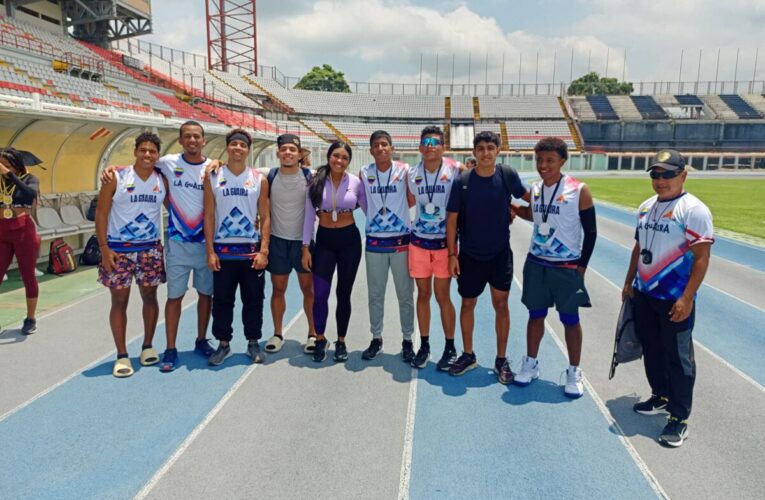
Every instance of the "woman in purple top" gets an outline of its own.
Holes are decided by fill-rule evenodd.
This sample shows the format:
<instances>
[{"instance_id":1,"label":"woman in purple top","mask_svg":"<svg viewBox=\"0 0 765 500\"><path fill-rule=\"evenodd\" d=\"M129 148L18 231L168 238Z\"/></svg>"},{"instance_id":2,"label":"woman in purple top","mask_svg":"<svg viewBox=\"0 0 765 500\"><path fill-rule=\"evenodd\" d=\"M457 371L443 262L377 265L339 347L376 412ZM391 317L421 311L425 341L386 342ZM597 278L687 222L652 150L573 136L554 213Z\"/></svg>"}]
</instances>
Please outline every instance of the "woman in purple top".
<instances>
[{"instance_id":1,"label":"woman in purple top","mask_svg":"<svg viewBox=\"0 0 765 500\"><path fill-rule=\"evenodd\" d=\"M346 144L335 141L329 148L327 154L328 163L320 167L310 181L306 194L306 203L303 239L302 266L313 273L314 298L313 313L316 332L316 345L313 355L313 361L321 362L326 359L328 342L325 336L328 314L328 303L333 273L337 267L338 282L336 289L337 304L336 316L338 339L335 345L334 361L343 363L348 357L345 340L351 313L351 293L362 255L361 237L353 216L353 210L359 206L366 211L366 200L363 187L359 178L346 172L352 156L351 148ZM315 219L319 214L319 225L316 235L316 243L312 254L309 248L312 239Z\"/></svg>"}]
</instances>

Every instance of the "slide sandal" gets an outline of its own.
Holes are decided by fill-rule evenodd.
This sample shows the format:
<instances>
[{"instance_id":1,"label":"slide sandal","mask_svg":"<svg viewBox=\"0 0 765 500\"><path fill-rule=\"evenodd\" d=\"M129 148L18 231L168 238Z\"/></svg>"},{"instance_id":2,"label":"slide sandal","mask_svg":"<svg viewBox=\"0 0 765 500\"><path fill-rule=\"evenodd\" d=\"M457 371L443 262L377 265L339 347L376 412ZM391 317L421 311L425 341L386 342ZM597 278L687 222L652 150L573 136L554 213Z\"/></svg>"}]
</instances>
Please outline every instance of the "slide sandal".
<instances>
[{"instance_id":1,"label":"slide sandal","mask_svg":"<svg viewBox=\"0 0 765 500\"><path fill-rule=\"evenodd\" d=\"M278 336L274 335L269 339L265 345L265 351L269 353L274 353L279 352L282 348L284 344L284 339Z\"/></svg>"},{"instance_id":2,"label":"slide sandal","mask_svg":"<svg viewBox=\"0 0 765 500\"><path fill-rule=\"evenodd\" d=\"M159 362L159 356L156 350L152 346L142 350L140 357L140 363L144 366L148 366L153 365Z\"/></svg>"},{"instance_id":3,"label":"slide sandal","mask_svg":"<svg viewBox=\"0 0 765 500\"><path fill-rule=\"evenodd\" d=\"M131 362L129 358L120 358L115 361L113 369L113 376L119 378L123 378L130 377L134 372Z\"/></svg>"}]
</instances>

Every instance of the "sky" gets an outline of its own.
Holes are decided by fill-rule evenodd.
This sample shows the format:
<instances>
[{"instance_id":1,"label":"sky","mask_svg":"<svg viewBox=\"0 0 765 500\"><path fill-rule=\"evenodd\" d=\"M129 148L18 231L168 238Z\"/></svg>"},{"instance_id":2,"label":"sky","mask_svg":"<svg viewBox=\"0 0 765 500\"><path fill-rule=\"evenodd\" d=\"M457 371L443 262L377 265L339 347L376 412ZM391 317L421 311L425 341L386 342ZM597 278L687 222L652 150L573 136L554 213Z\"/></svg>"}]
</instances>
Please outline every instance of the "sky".
<instances>
[{"instance_id":1,"label":"sky","mask_svg":"<svg viewBox=\"0 0 765 500\"><path fill-rule=\"evenodd\" d=\"M629 81L660 81L733 80L736 74L739 81L765 80L765 50L758 51L759 32L765 24L765 0L514 0L444 1L422 0L261 0L257 2L259 64L277 67L286 76L300 77L316 65L329 64L344 73L348 81L410 83L502 83L567 82L590 71ZM205 0L152 0L154 34L142 39L179 49L206 55Z\"/></svg>"}]
</instances>

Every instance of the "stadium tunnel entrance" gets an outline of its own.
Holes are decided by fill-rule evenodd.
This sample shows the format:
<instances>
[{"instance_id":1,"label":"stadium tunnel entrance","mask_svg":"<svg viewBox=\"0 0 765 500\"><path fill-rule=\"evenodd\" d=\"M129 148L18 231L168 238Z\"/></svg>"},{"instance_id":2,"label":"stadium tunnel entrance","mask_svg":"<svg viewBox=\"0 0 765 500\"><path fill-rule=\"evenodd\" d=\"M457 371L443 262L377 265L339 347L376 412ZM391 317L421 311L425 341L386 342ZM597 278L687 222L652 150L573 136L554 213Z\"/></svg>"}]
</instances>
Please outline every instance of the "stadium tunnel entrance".
<instances>
[{"instance_id":1,"label":"stadium tunnel entrance","mask_svg":"<svg viewBox=\"0 0 765 500\"><path fill-rule=\"evenodd\" d=\"M89 192L98 189L98 173L108 165L128 165L133 163L134 140L142 132L153 129L162 139L162 155L181 152L182 148L178 143L178 128L154 128L142 125L38 116L0 112L0 146L30 151L43 161L42 168L34 168L33 172L40 180L41 194ZM207 143L203 152L210 158L225 160L225 135L207 132ZM261 152L273 144L274 140L254 135L251 156L253 164Z\"/></svg>"}]
</instances>

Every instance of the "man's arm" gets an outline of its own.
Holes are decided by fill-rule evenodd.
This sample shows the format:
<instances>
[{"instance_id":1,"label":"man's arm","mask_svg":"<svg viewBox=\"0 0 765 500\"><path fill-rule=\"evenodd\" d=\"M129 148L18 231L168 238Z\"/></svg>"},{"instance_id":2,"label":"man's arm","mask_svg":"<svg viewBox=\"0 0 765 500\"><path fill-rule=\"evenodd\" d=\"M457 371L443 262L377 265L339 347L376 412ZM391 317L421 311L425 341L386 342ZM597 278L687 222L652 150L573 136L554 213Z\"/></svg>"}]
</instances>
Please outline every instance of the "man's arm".
<instances>
[{"instance_id":1,"label":"man's arm","mask_svg":"<svg viewBox=\"0 0 765 500\"><path fill-rule=\"evenodd\" d=\"M692 310L695 295L704 279L710 260L712 242L705 241L694 244L691 248L694 258L688 283L681 297L675 302L670 310L670 320L674 322L680 322L686 320L689 316Z\"/></svg>"},{"instance_id":2,"label":"man's arm","mask_svg":"<svg viewBox=\"0 0 765 500\"><path fill-rule=\"evenodd\" d=\"M579 201L579 214L583 232L583 240L581 256L578 265L578 270L583 276L586 271L590 259L594 250L597 233L596 213L591 193L588 187L585 184L581 189Z\"/></svg>"},{"instance_id":3,"label":"man's arm","mask_svg":"<svg viewBox=\"0 0 765 500\"><path fill-rule=\"evenodd\" d=\"M270 240L270 203L268 182L266 176L261 176L261 192L258 201L258 212L260 219L261 242L260 246L260 250L253 261L253 268L258 269L265 269L268 263L268 259Z\"/></svg>"},{"instance_id":4,"label":"man's arm","mask_svg":"<svg viewBox=\"0 0 765 500\"><path fill-rule=\"evenodd\" d=\"M454 278L460 274L459 262L457 256L457 236L458 220L459 212L447 212L446 236L447 242L449 271Z\"/></svg>"},{"instance_id":5,"label":"man's arm","mask_svg":"<svg viewBox=\"0 0 765 500\"><path fill-rule=\"evenodd\" d=\"M108 228L108 219L111 209L113 196L116 191L117 182L116 177L112 176L109 182L102 183L98 196L98 202L96 207L95 228L97 239L101 253L101 264L105 271L110 272L116 262L116 254L108 246L107 232Z\"/></svg>"},{"instance_id":6,"label":"man's arm","mask_svg":"<svg viewBox=\"0 0 765 500\"><path fill-rule=\"evenodd\" d=\"M203 211L204 217L204 232L208 266L212 271L220 271L220 261L214 250L215 222L215 198L212 189L211 181L208 175L204 180L204 207Z\"/></svg>"}]
</instances>

